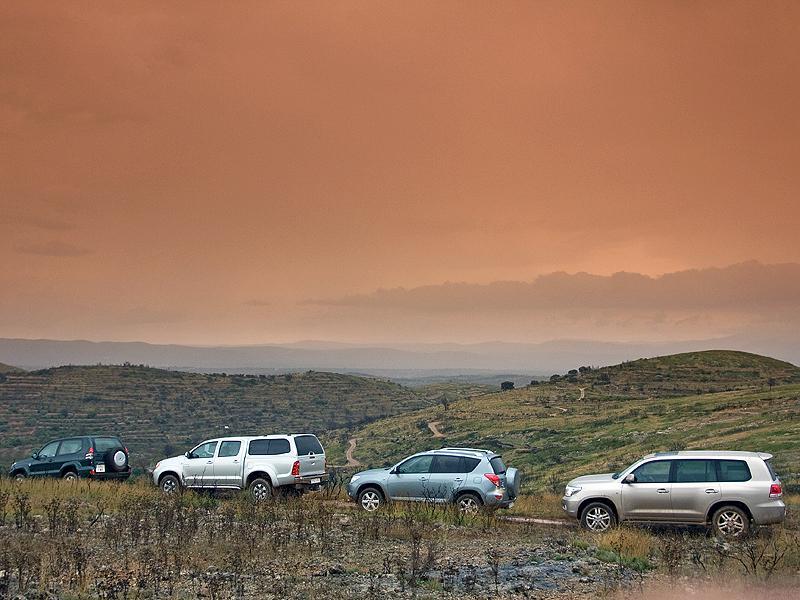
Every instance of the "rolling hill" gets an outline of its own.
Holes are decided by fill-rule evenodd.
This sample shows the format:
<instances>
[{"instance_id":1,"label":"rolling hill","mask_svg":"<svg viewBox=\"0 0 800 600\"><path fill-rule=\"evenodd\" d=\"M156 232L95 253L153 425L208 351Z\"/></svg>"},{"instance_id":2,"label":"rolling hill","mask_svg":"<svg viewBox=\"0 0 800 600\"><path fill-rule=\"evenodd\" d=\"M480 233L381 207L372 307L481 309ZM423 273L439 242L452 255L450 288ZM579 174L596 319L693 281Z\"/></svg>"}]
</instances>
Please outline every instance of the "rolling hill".
<instances>
[{"instance_id":1,"label":"rolling hill","mask_svg":"<svg viewBox=\"0 0 800 600\"><path fill-rule=\"evenodd\" d=\"M357 427L375 419L425 406L426 400L412 391L397 384L382 380L323 372L265 376L209 375L161 370L139 366L66 366L40 371L8 374L0 385L0 462L6 464L12 459L27 455L33 448L53 437L92 432L118 433L131 449L134 466L144 466L148 461L188 449L190 445L212 435L306 431L316 432L329 429Z\"/></svg>"},{"instance_id":2,"label":"rolling hill","mask_svg":"<svg viewBox=\"0 0 800 600\"><path fill-rule=\"evenodd\" d=\"M0 363L0 374L22 373L24 370L4 363Z\"/></svg>"},{"instance_id":3,"label":"rolling hill","mask_svg":"<svg viewBox=\"0 0 800 600\"><path fill-rule=\"evenodd\" d=\"M540 489L563 484L573 476L584 473L615 471L648 452L698 448L755 450L775 453L775 464L784 474L800 472L800 382L797 367L764 357L735 352L713 352L671 356L599 369L617 384L595 383L596 372L582 375L574 381L565 380L452 401L446 410L441 404L372 422L351 434L359 440L353 456L365 465L378 466L390 463L416 451L443 446L469 446L490 448L500 452L513 464L524 469L527 489ZM650 384L650 378L664 376L663 394ZM428 424L433 422L444 437L436 439ZM686 392L695 388L727 390L708 393ZM769 378L779 379L783 385L769 387ZM333 440L328 450L334 455L340 451Z\"/></svg>"}]
</instances>

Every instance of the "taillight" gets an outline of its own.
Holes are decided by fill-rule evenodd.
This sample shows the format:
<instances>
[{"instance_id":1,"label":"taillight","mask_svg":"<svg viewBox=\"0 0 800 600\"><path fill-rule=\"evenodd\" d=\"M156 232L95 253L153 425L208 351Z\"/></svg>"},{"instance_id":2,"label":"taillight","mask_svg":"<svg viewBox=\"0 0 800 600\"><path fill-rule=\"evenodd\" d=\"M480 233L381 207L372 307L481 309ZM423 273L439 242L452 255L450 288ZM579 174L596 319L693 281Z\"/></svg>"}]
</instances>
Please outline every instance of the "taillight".
<instances>
[{"instance_id":1,"label":"taillight","mask_svg":"<svg viewBox=\"0 0 800 600\"><path fill-rule=\"evenodd\" d=\"M299 476L300 472L300 463L299 461L295 461L292 467L291 474L292 476L297 477Z\"/></svg>"},{"instance_id":2,"label":"taillight","mask_svg":"<svg viewBox=\"0 0 800 600\"><path fill-rule=\"evenodd\" d=\"M500 478L498 475L494 474L485 474L484 476L497 487L500 487Z\"/></svg>"},{"instance_id":3,"label":"taillight","mask_svg":"<svg viewBox=\"0 0 800 600\"><path fill-rule=\"evenodd\" d=\"M777 483L771 484L769 496L771 498L778 498L782 496L782 488L781 484Z\"/></svg>"},{"instance_id":4,"label":"taillight","mask_svg":"<svg viewBox=\"0 0 800 600\"><path fill-rule=\"evenodd\" d=\"M93 460L94 456L94 449L91 447L90 447L85 455L85 459L88 460Z\"/></svg>"}]
</instances>

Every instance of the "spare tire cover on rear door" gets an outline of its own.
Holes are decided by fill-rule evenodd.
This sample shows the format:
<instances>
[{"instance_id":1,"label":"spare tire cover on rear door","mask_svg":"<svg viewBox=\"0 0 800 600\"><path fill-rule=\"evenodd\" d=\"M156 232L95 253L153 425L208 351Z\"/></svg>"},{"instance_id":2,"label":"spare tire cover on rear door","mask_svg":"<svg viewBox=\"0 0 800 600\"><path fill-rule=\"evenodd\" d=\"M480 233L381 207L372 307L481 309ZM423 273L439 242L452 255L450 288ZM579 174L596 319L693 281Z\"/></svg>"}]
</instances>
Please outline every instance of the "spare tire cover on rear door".
<instances>
[{"instance_id":1,"label":"spare tire cover on rear door","mask_svg":"<svg viewBox=\"0 0 800 600\"><path fill-rule=\"evenodd\" d=\"M120 446L108 450L104 455L104 460L107 470L118 472L125 470L128 465L128 455L124 448Z\"/></svg>"},{"instance_id":2,"label":"spare tire cover on rear door","mask_svg":"<svg viewBox=\"0 0 800 600\"><path fill-rule=\"evenodd\" d=\"M516 498L518 496L521 483L521 475L518 469L509 466L506 473L506 484L509 494L512 498Z\"/></svg>"}]
</instances>

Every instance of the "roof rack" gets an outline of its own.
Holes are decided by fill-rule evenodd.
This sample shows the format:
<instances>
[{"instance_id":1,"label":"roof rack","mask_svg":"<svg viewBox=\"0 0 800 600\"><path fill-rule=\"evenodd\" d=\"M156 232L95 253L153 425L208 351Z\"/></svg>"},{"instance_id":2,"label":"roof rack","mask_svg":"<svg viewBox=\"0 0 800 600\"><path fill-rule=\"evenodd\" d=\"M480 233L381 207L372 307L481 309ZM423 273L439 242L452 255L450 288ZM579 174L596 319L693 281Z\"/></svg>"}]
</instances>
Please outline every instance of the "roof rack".
<instances>
[{"instance_id":1,"label":"roof rack","mask_svg":"<svg viewBox=\"0 0 800 600\"><path fill-rule=\"evenodd\" d=\"M470 448L458 447L444 447L439 450L454 451L471 452L475 452L487 454L492 454L493 451L485 449Z\"/></svg>"}]
</instances>

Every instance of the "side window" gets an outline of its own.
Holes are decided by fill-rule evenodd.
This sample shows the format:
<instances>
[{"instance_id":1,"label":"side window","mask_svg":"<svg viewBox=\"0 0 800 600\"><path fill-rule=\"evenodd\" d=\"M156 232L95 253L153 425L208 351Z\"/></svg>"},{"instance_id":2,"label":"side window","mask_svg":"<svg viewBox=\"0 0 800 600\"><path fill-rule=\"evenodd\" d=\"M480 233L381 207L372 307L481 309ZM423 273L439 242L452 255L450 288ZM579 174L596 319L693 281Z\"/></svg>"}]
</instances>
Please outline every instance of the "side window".
<instances>
[{"instance_id":1,"label":"side window","mask_svg":"<svg viewBox=\"0 0 800 600\"><path fill-rule=\"evenodd\" d=\"M268 455L276 455L285 454L290 452L290 447L289 440L285 439L269 439Z\"/></svg>"},{"instance_id":2,"label":"side window","mask_svg":"<svg viewBox=\"0 0 800 600\"><path fill-rule=\"evenodd\" d=\"M506 467L501 457L499 456L495 456L490 460L494 473L498 475L506 474Z\"/></svg>"},{"instance_id":3,"label":"side window","mask_svg":"<svg viewBox=\"0 0 800 600\"><path fill-rule=\"evenodd\" d=\"M471 473L481 463L480 459L472 458L466 458L466 457L462 459L464 464L462 472L465 473Z\"/></svg>"},{"instance_id":4,"label":"side window","mask_svg":"<svg viewBox=\"0 0 800 600\"><path fill-rule=\"evenodd\" d=\"M438 455L434 457L432 465L431 473L463 473L463 462L462 457L442 455Z\"/></svg>"},{"instance_id":5,"label":"side window","mask_svg":"<svg viewBox=\"0 0 800 600\"><path fill-rule=\"evenodd\" d=\"M192 455L197 458L212 458L216 449L218 441L210 441L201 444L192 450Z\"/></svg>"},{"instance_id":6,"label":"side window","mask_svg":"<svg viewBox=\"0 0 800 600\"><path fill-rule=\"evenodd\" d=\"M743 482L751 479L751 473L747 464L745 461L735 460L721 460L717 461L719 472L719 481L724 482Z\"/></svg>"},{"instance_id":7,"label":"side window","mask_svg":"<svg viewBox=\"0 0 800 600\"><path fill-rule=\"evenodd\" d=\"M651 461L640 466L633 472L635 476L635 483L668 483L670 475L671 461Z\"/></svg>"},{"instance_id":8,"label":"side window","mask_svg":"<svg viewBox=\"0 0 800 600\"><path fill-rule=\"evenodd\" d=\"M397 470L397 474L421 474L430 472L433 456L431 455L424 455L416 457L410 459L400 465Z\"/></svg>"},{"instance_id":9,"label":"side window","mask_svg":"<svg viewBox=\"0 0 800 600\"><path fill-rule=\"evenodd\" d=\"M290 445L288 439L260 439L256 440L252 440L249 445L248 452L249 455L276 455L285 454L290 452Z\"/></svg>"},{"instance_id":10,"label":"side window","mask_svg":"<svg viewBox=\"0 0 800 600\"><path fill-rule=\"evenodd\" d=\"M52 442L44 446L38 453L40 458L52 458L55 456L60 442L56 441L57 442Z\"/></svg>"},{"instance_id":11,"label":"side window","mask_svg":"<svg viewBox=\"0 0 800 600\"><path fill-rule=\"evenodd\" d=\"M241 441L221 441L218 457L233 457L238 455L241 447Z\"/></svg>"},{"instance_id":12,"label":"side window","mask_svg":"<svg viewBox=\"0 0 800 600\"><path fill-rule=\"evenodd\" d=\"M80 439L70 439L62 441L57 454L58 456L75 454L81 452L83 445L83 440L79 438Z\"/></svg>"},{"instance_id":13,"label":"side window","mask_svg":"<svg viewBox=\"0 0 800 600\"><path fill-rule=\"evenodd\" d=\"M717 482L716 472L713 460L677 460L675 467L674 483L681 483Z\"/></svg>"}]
</instances>

